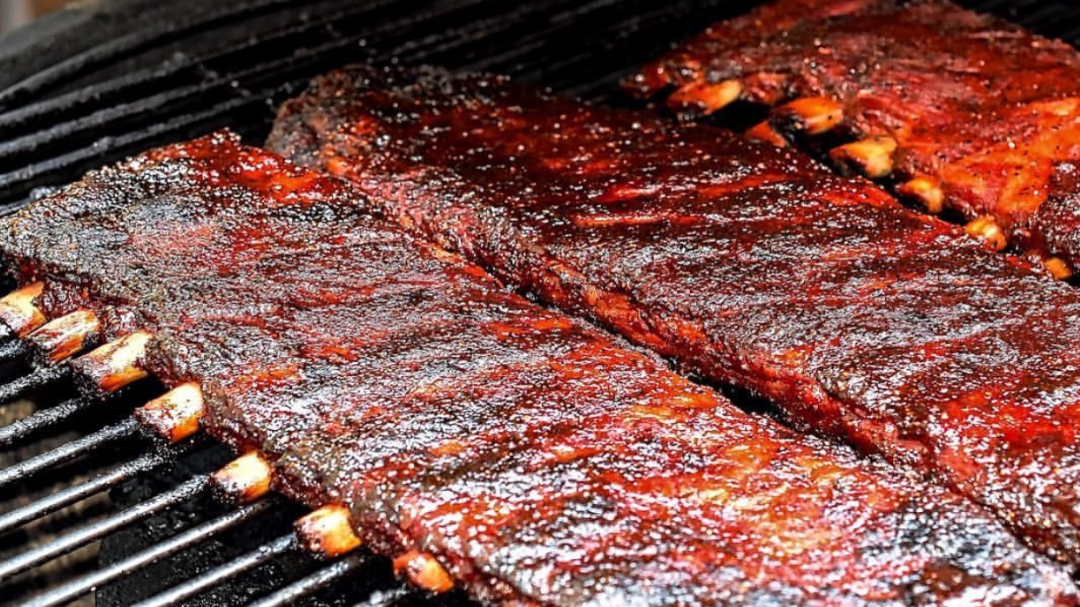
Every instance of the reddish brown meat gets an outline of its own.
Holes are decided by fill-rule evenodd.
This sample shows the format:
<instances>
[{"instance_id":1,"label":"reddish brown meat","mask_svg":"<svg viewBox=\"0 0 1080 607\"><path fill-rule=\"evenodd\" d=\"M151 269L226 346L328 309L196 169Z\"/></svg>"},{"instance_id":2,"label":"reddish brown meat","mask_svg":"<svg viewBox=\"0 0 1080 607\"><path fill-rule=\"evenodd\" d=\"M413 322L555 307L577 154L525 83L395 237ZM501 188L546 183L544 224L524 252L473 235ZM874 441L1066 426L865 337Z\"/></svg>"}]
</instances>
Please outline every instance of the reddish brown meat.
<instances>
[{"instance_id":1,"label":"reddish brown meat","mask_svg":"<svg viewBox=\"0 0 1080 607\"><path fill-rule=\"evenodd\" d=\"M914 193L902 185L911 178L928 178L944 194L944 206L970 219L990 215L1014 244L1080 264L1080 231L1061 236L1061 227L1037 211L1048 198L1077 212L1074 189L1063 188L1056 175L1060 164L1080 160L1080 53L1064 43L1042 38L997 19L972 13L943 0L904 2L897 0L780 0L740 18L716 25L646 68L628 84L644 96L687 85L687 97L701 85L732 80L745 83L743 98L773 104L804 97L825 97L841 103L845 118L838 128L843 138L889 137L899 143L892 162L901 192ZM703 111L697 102L680 108L690 114ZM936 208L935 195L924 201Z\"/></svg>"},{"instance_id":2,"label":"reddish brown meat","mask_svg":"<svg viewBox=\"0 0 1080 607\"><path fill-rule=\"evenodd\" d=\"M398 226L369 215L366 202L347 186L286 165L278 158L220 135L156 151L98 173L21 213L0 232L0 247L23 281L45 280L47 311L54 315L88 304L105 313L112 336L142 326L157 334L151 367L166 382L201 382L208 398L210 432L241 449L262 448L281 472L280 487L313 506L340 500L349 505L359 533L378 550L394 555L414 549L432 552L473 595L492 603L561 605L878 604L937 604L949 600L1015 605L1076 604L1075 590L1065 573L1015 540L991 517L952 493L908 480L883 464L858 459L843 448L795 434L770 421L742 413L717 394L670 373L663 364L586 325L513 296L476 267L406 236Z\"/></svg>"},{"instance_id":3,"label":"reddish brown meat","mask_svg":"<svg viewBox=\"0 0 1080 607\"><path fill-rule=\"evenodd\" d=\"M270 145L309 166L322 166L354 182L412 229L457 250L559 306L589 315L712 380L733 383L771 398L798 426L841 437L954 487L992 510L1035 546L1065 561L1080 561L1080 292L1034 272L1025 262L986 251L957 227L907 210L870 183L836 177L802 156L706 127L683 129L646 113L607 110L514 88L497 78L380 72L359 68L319 78L308 93L284 106Z\"/></svg>"}]
</instances>

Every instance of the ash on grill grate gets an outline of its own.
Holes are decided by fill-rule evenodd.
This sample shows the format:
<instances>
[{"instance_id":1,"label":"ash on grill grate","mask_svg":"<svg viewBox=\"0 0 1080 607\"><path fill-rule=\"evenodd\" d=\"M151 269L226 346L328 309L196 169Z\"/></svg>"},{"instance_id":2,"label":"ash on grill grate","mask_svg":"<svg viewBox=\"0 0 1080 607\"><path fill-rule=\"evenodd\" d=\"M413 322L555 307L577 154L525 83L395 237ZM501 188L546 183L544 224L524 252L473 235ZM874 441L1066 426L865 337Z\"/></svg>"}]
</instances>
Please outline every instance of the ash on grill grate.
<instances>
[{"instance_id":1,"label":"ash on grill grate","mask_svg":"<svg viewBox=\"0 0 1080 607\"><path fill-rule=\"evenodd\" d=\"M63 185L90 169L150 147L190 137L227 125L254 142L262 140L278 103L313 76L344 63L373 59L505 72L566 93L622 104L613 85L633 68L713 21L748 10L748 3L731 0L548 0L514 4L499 0L313 0L204 0L164 2L157 0L105 0L65 11L0 40L0 215L24 205L35 189ZM282 536L300 510L283 503L265 503L232 511L203 496L176 495L164 510L105 535L96 559L97 541L73 555L54 579L43 567L0 583L1 596L19 598L72 573L98 572L97 606L123 607L194 579L260 564L181 604L224 606L247 604L269 596L261 605L347 605L369 600L374 604L430 604L428 596L404 590L391 576L387 562L361 555L325 564L289 551L270 559L253 552ZM201 478L229 458L222 448L196 449L162 472L166 454L133 447L127 450L104 449L19 485L14 492L43 512L75 502L33 526L0 536L0 568L32 538L43 543L55 533L103 520L105 516L154 502ZM0 467L33 453L5 447L44 436L33 448L38 452L115 425L149 393L87 407L55 384L38 391L41 413L0 433ZM1067 0L962 1L962 5L1004 15L1043 34L1080 42L1080 7ZM0 381L29 370L23 362L8 360L0 343ZM0 405L0 426L31 412L33 405ZM151 556L162 557L127 574L120 568ZM449 606L467 602L453 593L434 602ZM0 503L0 514L16 506ZM220 528L203 539L200 532Z\"/></svg>"}]
</instances>

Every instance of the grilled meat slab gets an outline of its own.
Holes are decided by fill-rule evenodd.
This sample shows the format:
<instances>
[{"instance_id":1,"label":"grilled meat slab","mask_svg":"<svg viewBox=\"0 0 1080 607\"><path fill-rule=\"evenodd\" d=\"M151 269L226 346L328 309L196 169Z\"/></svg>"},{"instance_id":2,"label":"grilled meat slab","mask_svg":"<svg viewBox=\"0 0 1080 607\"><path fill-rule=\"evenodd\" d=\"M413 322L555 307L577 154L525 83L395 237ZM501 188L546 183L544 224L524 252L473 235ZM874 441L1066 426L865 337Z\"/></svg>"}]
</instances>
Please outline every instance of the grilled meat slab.
<instances>
[{"instance_id":1,"label":"grilled meat slab","mask_svg":"<svg viewBox=\"0 0 1080 607\"><path fill-rule=\"evenodd\" d=\"M562 605L817 604L923 603L990 598L997 604L1077 604L1072 582L1048 560L1027 550L990 516L957 495L904 478L884 464L861 460L843 448L793 433L766 419L744 414L716 393L673 374L658 361L586 325L511 295L480 269L406 235L397 224L372 216L362 196L343 184L302 170L221 134L155 151L97 173L21 213L1 231L2 250L21 279L47 282L46 307L53 315L90 305L102 312L113 335L143 327L155 333L150 367L169 383L198 381L208 398L209 431L240 449L261 448L277 466L281 488L312 506L344 501L365 541L392 556L415 548L433 554L477 597L493 603Z\"/></svg>"},{"instance_id":2,"label":"grilled meat slab","mask_svg":"<svg viewBox=\"0 0 1080 607\"><path fill-rule=\"evenodd\" d=\"M1046 39L991 16L979 15L942 0L903 2L899 0L779 0L747 15L715 26L648 66L627 84L645 96L678 87L676 105L686 116L714 110L705 102L711 83L740 81L742 98L775 105L798 98L824 97L840 103L844 117L838 131L845 137L888 138L898 144L889 161L902 191L916 196L932 207L943 205L970 219L990 215L1014 244L1048 255L1059 255L1077 268L1080 263L1080 230L1063 234L1054 212L1040 213L1038 208L1048 201L1069 205L1074 216L1080 212L1075 201L1076 190L1064 187L1057 176L1080 159L1080 53L1063 42ZM842 160L849 152L839 148L834 156Z\"/></svg>"},{"instance_id":3,"label":"grilled meat slab","mask_svg":"<svg viewBox=\"0 0 1080 607\"><path fill-rule=\"evenodd\" d=\"M909 211L870 183L837 177L803 156L707 127L683 129L646 113L603 109L518 89L495 77L387 72L358 67L319 78L306 95L285 104L270 145L304 165L324 167L351 180L413 231L467 255L499 275L564 308L590 316L709 379L741 386L771 399L798 426L841 438L936 479L982 503L1037 548L1072 564L1080 561L1080 293L1041 275L1023 260L990 253L956 226Z\"/></svg>"}]
</instances>

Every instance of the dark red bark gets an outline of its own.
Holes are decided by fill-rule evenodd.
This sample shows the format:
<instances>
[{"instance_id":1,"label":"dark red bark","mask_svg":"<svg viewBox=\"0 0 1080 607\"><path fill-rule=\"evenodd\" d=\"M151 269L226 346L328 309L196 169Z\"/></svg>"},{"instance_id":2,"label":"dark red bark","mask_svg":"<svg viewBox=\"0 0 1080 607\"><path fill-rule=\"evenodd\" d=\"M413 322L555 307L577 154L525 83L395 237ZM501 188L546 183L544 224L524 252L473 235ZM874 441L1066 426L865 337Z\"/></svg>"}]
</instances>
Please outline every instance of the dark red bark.
<instances>
[{"instance_id":1,"label":"dark red bark","mask_svg":"<svg viewBox=\"0 0 1080 607\"><path fill-rule=\"evenodd\" d=\"M511 295L480 269L406 235L397 225L370 215L364 197L343 184L287 165L272 154L240 146L226 134L161 149L98 173L21 213L0 230L0 249L23 280L45 280L50 315L89 304L104 313L110 337L141 326L156 333L151 369L168 382L198 381L208 397L209 431L240 449L262 448L281 474L277 485L312 506L344 501L364 541L391 556L413 549L429 551L475 596L494 603L568 605L809 604L922 603L993 597L1000 604L1076 604L1070 579L1047 560L1025 549L992 518L952 493L908 480L883 464L859 459L845 449L742 413L721 396L669 372L662 363L585 324Z\"/></svg>"},{"instance_id":2,"label":"dark red bark","mask_svg":"<svg viewBox=\"0 0 1080 607\"><path fill-rule=\"evenodd\" d=\"M684 129L646 113L601 109L512 87L498 78L388 72L359 68L318 78L308 93L283 107L270 145L301 163L324 168L350 179L413 231L458 251L553 303L594 318L710 379L740 386L771 398L796 425L845 440L949 485L989 508L1034 546L1065 561L1080 563L1080 292L1048 280L1022 261L986 251L956 226L909 211L869 182L837 177L797 153L749 142L724 131L705 127Z\"/></svg>"},{"instance_id":3,"label":"dark red bark","mask_svg":"<svg viewBox=\"0 0 1080 607\"><path fill-rule=\"evenodd\" d=\"M1015 245L1080 264L1080 231L1062 235L1062 228L1037 211L1048 200L1079 214L1074 189L1064 188L1056 173L1062 164L1080 161L1080 52L1062 42L1042 38L997 18L975 14L943 0L904 2L896 0L780 0L739 18L717 25L643 69L628 85L639 94L650 95L695 81L717 82L736 78L747 83L743 98L773 104L800 97L829 97L844 105L846 117L839 131L847 137L891 136L899 143L893 175L900 180L925 175L942 184L945 206L970 219L983 215L993 216Z\"/></svg>"}]
</instances>

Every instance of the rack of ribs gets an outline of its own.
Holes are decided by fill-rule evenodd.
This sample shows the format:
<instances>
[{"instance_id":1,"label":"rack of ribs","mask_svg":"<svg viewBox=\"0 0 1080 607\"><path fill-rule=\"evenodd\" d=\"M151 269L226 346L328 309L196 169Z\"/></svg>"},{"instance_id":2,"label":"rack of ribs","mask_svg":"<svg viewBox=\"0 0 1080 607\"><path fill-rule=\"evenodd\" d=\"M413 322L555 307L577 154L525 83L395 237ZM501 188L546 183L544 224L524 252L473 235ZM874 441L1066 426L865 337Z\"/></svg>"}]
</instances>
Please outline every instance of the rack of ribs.
<instances>
[{"instance_id":1,"label":"rack of ribs","mask_svg":"<svg viewBox=\"0 0 1080 607\"><path fill-rule=\"evenodd\" d=\"M150 333L144 366L168 385L202 386L208 431L241 451L257 450L272 467L277 488L313 507L337 504L318 524L345 513L362 542L389 556L406 555L406 568L427 588L445 591L455 579L474 596L490 603L552 605L784 603L859 604L994 597L1004 604L1078 604L1068 574L1012 537L998 521L954 493L910 480L888 466L741 411L717 393L670 372L663 362L581 322L530 303L462 259L410 237L346 184L309 173L223 133L150 152L97 173L20 213L0 231L0 248L22 284L45 284L34 300L47 317L92 310L106 339ZM224 472L236 481L261 466L246 456Z\"/></svg>"},{"instance_id":2,"label":"rack of ribs","mask_svg":"<svg viewBox=\"0 0 1080 607\"><path fill-rule=\"evenodd\" d=\"M306 93L283 106L269 145L303 165L323 167L352 181L410 230L474 260L505 280L575 314L584 314L709 380L738 386L770 399L791 424L851 443L954 488L990 510L1036 548L1075 565L1080 556L1080 293L1020 258L992 253L957 226L908 210L870 182L837 176L802 155L706 126L686 129L645 112L599 108L518 88L497 77L446 74L434 69L414 73L357 67L318 78Z\"/></svg>"},{"instance_id":3,"label":"rack of ribs","mask_svg":"<svg viewBox=\"0 0 1080 607\"><path fill-rule=\"evenodd\" d=\"M1009 244L1044 259L1053 274L1066 278L1080 265L1080 211L1070 177L1080 156L1080 52L1062 42L1042 38L997 18L976 14L942 0L903 2L896 0L779 0L737 19L718 24L654 62L626 83L629 89L645 97L670 92L669 105L686 118L714 113L739 98L776 107L770 120L752 129L750 134L778 142L799 141L811 147L835 146L828 155L837 167L877 178L889 177L897 192L935 213L945 209L966 219L969 231L999 249Z\"/></svg>"}]
</instances>

